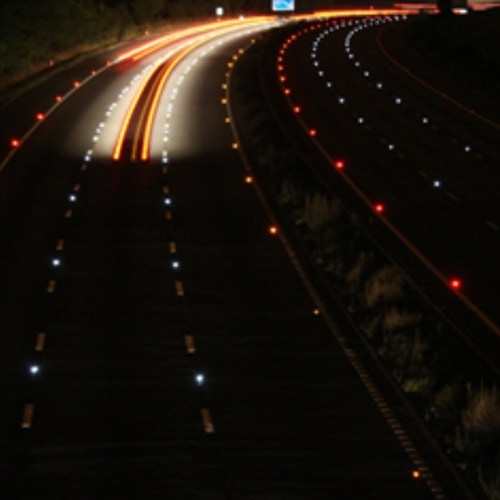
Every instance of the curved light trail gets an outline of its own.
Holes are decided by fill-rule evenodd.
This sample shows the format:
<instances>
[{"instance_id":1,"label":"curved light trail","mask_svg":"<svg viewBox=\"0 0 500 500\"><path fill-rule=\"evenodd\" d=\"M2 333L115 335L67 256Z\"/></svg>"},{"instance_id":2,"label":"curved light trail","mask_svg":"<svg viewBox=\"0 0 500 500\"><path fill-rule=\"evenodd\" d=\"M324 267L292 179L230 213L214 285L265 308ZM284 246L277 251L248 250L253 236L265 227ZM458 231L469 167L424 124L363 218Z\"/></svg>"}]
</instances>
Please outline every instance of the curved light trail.
<instances>
[{"instance_id":1,"label":"curved light trail","mask_svg":"<svg viewBox=\"0 0 500 500\"><path fill-rule=\"evenodd\" d=\"M137 48L119 57L118 62L130 58L135 61L153 52L181 42L179 46L174 48L174 53L165 61L161 61L145 74L141 83L138 87L130 105L121 124L113 150L112 157L113 161L121 161L128 137L133 137L130 159L136 162L140 153L140 160L146 163L149 159L152 130L159 103L166 84L173 70L190 54L202 45L214 39L242 29L246 29L264 23L272 21L274 17L259 17L246 20L233 20L208 24L185 30L173 35L169 35L155 42Z\"/></svg>"}]
</instances>

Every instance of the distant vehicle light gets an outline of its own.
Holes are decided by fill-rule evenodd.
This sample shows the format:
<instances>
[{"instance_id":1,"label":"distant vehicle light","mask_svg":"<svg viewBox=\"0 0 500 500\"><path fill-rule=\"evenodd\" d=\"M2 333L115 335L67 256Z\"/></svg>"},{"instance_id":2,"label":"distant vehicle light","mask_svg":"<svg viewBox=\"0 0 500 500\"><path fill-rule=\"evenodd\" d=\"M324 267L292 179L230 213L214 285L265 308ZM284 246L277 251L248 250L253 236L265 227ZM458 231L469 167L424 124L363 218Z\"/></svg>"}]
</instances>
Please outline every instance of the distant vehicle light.
<instances>
[{"instance_id":1,"label":"distant vehicle light","mask_svg":"<svg viewBox=\"0 0 500 500\"><path fill-rule=\"evenodd\" d=\"M365 120L363 117L358 117L357 121L359 124L363 124Z\"/></svg>"},{"instance_id":2,"label":"distant vehicle light","mask_svg":"<svg viewBox=\"0 0 500 500\"><path fill-rule=\"evenodd\" d=\"M12 138L10 142L11 147L16 148L20 146L20 140L16 138Z\"/></svg>"},{"instance_id":3,"label":"distant vehicle light","mask_svg":"<svg viewBox=\"0 0 500 500\"><path fill-rule=\"evenodd\" d=\"M317 134L317 130L315 129L311 129L309 130L309 134L311 137L315 137Z\"/></svg>"},{"instance_id":4,"label":"distant vehicle light","mask_svg":"<svg viewBox=\"0 0 500 500\"><path fill-rule=\"evenodd\" d=\"M172 261L171 267L176 270L180 268L180 264L179 261Z\"/></svg>"},{"instance_id":5,"label":"distant vehicle light","mask_svg":"<svg viewBox=\"0 0 500 500\"><path fill-rule=\"evenodd\" d=\"M466 153L470 153L472 149L470 145L466 145L464 148L464 150Z\"/></svg>"},{"instance_id":6,"label":"distant vehicle light","mask_svg":"<svg viewBox=\"0 0 500 500\"><path fill-rule=\"evenodd\" d=\"M76 80L73 83L73 87L76 88L80 87L80 82Z\"/></svg>"},{"instance_id":7,"label":"distant vehicle light","mask_svg":"<svg viewBox=\"0 0 500 500\"><path fill-rule=\"evenodd\" d=\"M297 114L301 112L301 107L297 105L293 107L293 108L294 113L298 113Z\"/></svg>"},{"instance_id":8,"label":"distant vehicle light","mask_svg":"<svg viewBox=\"0 0 500 500\"><path fill-rule=\"evenodd\" d=\"M75 196L77 195L71 194L69 196L69 201L72 202L76 202L77 197Z\"/></svg>"},{"instance_id":9,"label":"distant vehicle light","mask_svg":"<svg viewBox=\"0 0 500 500\"><path fill-rule=\"evenodd\" d=\"M164 200L164 204L167 205L171 205L172 203L172 202L171 198L167 197Z\"/></svg>"},{"instance_id":10,"label":"distant vehicle light","mask_svg":"<svg viewBox=\"0 0 500 500\"><path fill-rule=\"evenodd\" d=\"M38 374L40 370L39 366L37 365L31 365L29 369L30 373L34 375Z\"/></svg>"},{"instance_id":11,"label":"distant vehicle light","mask_svg":"<svg viewBox=\"0 0 500 500\"><path fill-rule=\"evenodd\" d=\"M344 104L346 101L347 100L343 97L340 97L339 96L338 101L340 104Z\"/></svg>"},{"instance_id":12,"label":"distant vehicle light","mask_svg":"<svg viewBox=\"0 0 500 500\"><path fill-rule=\"evenodd\" d=\"M273 225L269 227L269 233L272 235L276 235L278 233L278 229L277 226Z\"/></svg>"},{"instance_id":13,"label":"distant vehicle light","mask_svg":"<svg viewBox=\"0 0 500 500\"><path fill-rule=\"evenodd\" d=\"M375 212L380 214L384 212L385 212L385 205L381 203L378 203L374 205L374 208Z\"/></svg>"},{"instance_id":14,"label":"distant vehicle light","mask_svg":"<svg viewBox=\"0 0 500 500\"><path fill-rule=\"evenodd\" d=\"M61 264L61 260L57 258L54 258L52 261L52 266L55 267L59 267Z\"/></svg>"},{"instance_id":15,"label":"distant vehicle light","mask_svg":"<svg viewBox=\"0 0 500 500\"><path fill-rule=\"evenodd\" d=\"M429 122L429 118L427 117L422 117L422 123L424 124L428 124Z\"/></svg>"},{"instance_id":16,"label":"distant vehicle light","mask_svg":"<svg viewBox=\"0 0 500 500\"><path fill-rule=\"evenodd\" d=\"M197 383L201 386L204 382L204 376L201 374L197 374L195 378Z\"/></svg>"},{"instance_id":17,"label":"distant vehicle light","mask_svg":"<svg viewBox=\"0 0 500 500\"><path fill-rule=\"evenodd\" d=\"M440 180L437 179L433 181L433 185L436 189L437 188L441 187L442 184Z\"/></svg>"},{"instance_id":18,"label":"distant vehicle light","mask_svg":"<svg viewBox=\"0 0 500 500\"><path fill-rule=\"evenodd\" d=\"M248 184L252 184L253 182L253 177L251 175L247 175L245 178L245 183Z\"/></svg>"},{"instance_id":19,"label":"distant vehicle light","mask_svg":"<svg viewBox=\"0 0 500 500\"><path fill-rule=\"evenodd\" d=\"M456 291L458 291L462 288L463 284L461 279L457 278L452 278L449 283L451 288Z\"/></svg>"},{"instance_id":20,"label":"distant vehicle light","mask_svg":"<svg viewBox=\"0 0 500 500\"><path fill-rule=\"evenodd\" d=\"M345 162L342 160L336 160L334 163L334 165L337 170L341 170L345 168Z\"/></svg>"},{"instance_id":21,"label":"distant vehicle light","mask_svg":"<svg viewBox=\"0 0 500 500\"><path fill-rule=\"evenodd\" d=\"M380 82L379 81L376 85L377 89L381 89L383 88L383 84Z\"/></svg>"},{"instance_id":22,"label":"distant vehicle light","mask_svg":"<svg viewBox=\"0 0 500 500\"><path fill-rule=\"evenodd\" d=\"M421 474L419 470L416 469L412 471L412 477L415 479L419 479L421 476Z\"/></svg>"},{"instance_id":23,"label":"distant vehicle light","mask_svg":"<svg viewBox=\"0 0 500 500\"><path fill-rule=\"evenodd\" d=\"M45 117L44 113L39 112L36 114L36 118L38 121L42 121Z\"/></svg>"},{"instance_id":24,"label":"distant vehicle light","mask_svg":"<svg viewBox=\"0 0 500 500\"><path fill-rule=\"evenodd\" d=\"M55 100L58 102L62 101L62 99L63 99L61 95L56 95Z\"/></svg>"},{"instance_id":25,"label":"distant vehicle light","mask_svg":"<svg viewBox=\"0 0 500 500\"><path fill-rule=\"evenodd\" d=\"M400 97L396 97L395 99L395 103L397 104L401 104L402 103L402 99Z\"/></svg>"}]
</instances>

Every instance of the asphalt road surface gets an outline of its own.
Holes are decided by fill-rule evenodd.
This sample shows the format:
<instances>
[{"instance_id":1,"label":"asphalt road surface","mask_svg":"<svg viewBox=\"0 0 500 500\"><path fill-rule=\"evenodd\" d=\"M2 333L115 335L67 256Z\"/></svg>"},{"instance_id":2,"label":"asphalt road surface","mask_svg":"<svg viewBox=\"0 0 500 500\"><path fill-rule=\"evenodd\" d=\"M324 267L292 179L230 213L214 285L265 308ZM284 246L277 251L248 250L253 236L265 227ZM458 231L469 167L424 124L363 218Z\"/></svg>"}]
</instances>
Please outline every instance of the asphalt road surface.
<instances>
[{"instance_id":1,"label":"asphalt road surface","mask_svg":"<svg viewBox=\"0 0 500 500\"><path fill-rule=\"evenodd\" d=\"M299 146L306 150L323 149L326 156L312 161L319 176L348 206L373 212L378 203L384 208L381 215L406 241L381 235L382 224L374 229L376 237L423 289L424 293L461 329L468 333L496 363L499 351L500 320L497 294L500 284L500 222L498 218L500 185L496 166L500 160L499 138L500 126L493 110L486 116L459 102L421 78L415 61L407 68L398 39L391 31L393 26L405 20L376 19L370 22L350 20L303 25L291 30L268 58L266 69L270 96L284 125ZM345 162L343 173L356 188L358 193L335 171L334 162L337 158ZM430 266L408 256L422 254ZM459 279L459 294L450 284ZM277 71L276 59L281 54L283 61ZM393 47L399 55L395 60L391 54ZM369 206L358 196L360 191L364 195ZM300 114L292 111L300 105ZM315 136L304 140L308 133Z\"/></svg>"},{"instance_id":2,"label":"asphalt road surface","mask_svg":"<svg viewBox=\"0 0 500 500\"><path fill-rule=\"evenodd\" d=\"M117 98L157 55L133 63L125 62L109 68L81 87L48 116L0 174L0 274L2 278L0 313L0 385L1 389L0 438L3 498L64 499L161 498L345 498L439 498L441 490L419 455L420 443L412 442L360 365L353 368L313 303L278 237L268 234L269 221L252 186L243 183L245 173L226 122L221 87L229 58L253 36L243 32L239 38L201 46L173 70L160 103L149 161L111 160L112 142L133 91ZM33 112L26 102L17 111L20 120ZM411 476L416 469L422 474L417 480Z\"/></svg>"}]
</instances>

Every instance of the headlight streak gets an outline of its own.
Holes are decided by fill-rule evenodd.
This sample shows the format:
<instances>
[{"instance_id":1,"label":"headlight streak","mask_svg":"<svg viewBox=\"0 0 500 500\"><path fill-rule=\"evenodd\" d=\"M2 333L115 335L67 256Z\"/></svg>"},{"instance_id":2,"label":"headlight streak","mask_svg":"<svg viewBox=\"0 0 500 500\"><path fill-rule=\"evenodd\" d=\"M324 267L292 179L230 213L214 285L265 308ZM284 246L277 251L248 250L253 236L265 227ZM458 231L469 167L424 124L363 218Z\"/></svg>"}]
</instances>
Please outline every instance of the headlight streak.
<instances>
[{"instance_id":1,"label":"headlight streak","mask_svg":"<svg viewBox=\"0 0 500 500\"><path fill-rule=\"evenodd\" d=\"M200 46L216 38L235 31L242 31L242 26L246 29L257 24L262 24L263 20L269 21L270 18L256 18L245 24L241 21L225 23L222 28L220 22L215 25L217 29L211 28L212 32L207 32L208 28L205 26L203 34L196 37L191 36L179 47L173 51L174 55L165 62L165 57L155 68L145 75L127 111L119 132L112 155L113 160L117 161L121 159L127 134L132 125L133 118L137 113L142 101L142 108L135 127L131 156L132 161L136 160L140 147L140 160L144 162L149 161L153 126L157 112L158 106L167 82L173 71L186 57ZM162 161L166 163L166 154L162 154ZM175 88L171 100L175 99L176 92ZM191 63L195 64L199 58L199 55ZM208 52L206 50L201 52L202 56ZM168 137L164 137L164 142L168 141ZM163 64L161 71L157 69ZM177 42L180 37L176 37Z\"/></svg>"}]
</instances>

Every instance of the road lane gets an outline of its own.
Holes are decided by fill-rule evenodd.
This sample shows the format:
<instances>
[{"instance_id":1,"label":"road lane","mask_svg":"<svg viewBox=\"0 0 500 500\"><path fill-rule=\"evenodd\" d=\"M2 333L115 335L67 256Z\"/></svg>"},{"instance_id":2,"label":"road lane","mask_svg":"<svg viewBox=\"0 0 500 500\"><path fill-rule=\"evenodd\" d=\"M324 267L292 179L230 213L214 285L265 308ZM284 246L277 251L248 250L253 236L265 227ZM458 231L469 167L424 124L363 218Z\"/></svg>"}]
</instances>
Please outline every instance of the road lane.
<instances>
[{"instance_id":1,"label":"road lane","mask_svg":"<svg viewBox=\"0 0 500 500\"><path fill-rule=\"evenodd\" d=\"M494 220L498 212L497 179L491 168L490 158L498 156L498 148L489 148L487 156L478 158L472 152L496 131L490 131L483 137L484 127L473 127L472 119L447 101L434 105L440 99L405 74L394 77L394 69L386 70L387 64L378 64L378 59L364 56L373 52L374 38L384 24L360 30L353 21L311 31L288 42L282 74L286 79L281 93L288 92L288 121L292 121L292 107L299 104L302 108L300 115L306 127L316 130L315 141L323 146L330 158L344 158L347 166L345 173L373 204L384 202L386 209L384 216L439 270L443 283L436 287L417 270L420 281L440 307L449 309L449 314L465 324L470 323L469 312L484 324L479 329L498 331L494 324L499 319L495 293L500 275L496 258L499 243ZM455 295L447 291L447 279L457 275L463 279L465 300L453 306ZM346 185L327 165L321 175L343 198ZM409 265L400 250L389 244L389 251L401 256L404 267ZM303 127L297 127L293 133L296 140L302 143ZM498 349L497 339L485 340L491 344L488 348ZM472 304L464 314L464 306L469 298ZM358 38L363 40L359 49L354 42ZM422 117L428 118L429 122L423 124ZM472 144L470 152L464 148Z\"/></svg>"},{"instance_id":2,"label":"road lane","mask_svg":"<svg viewBox=\"0 0 500 500\"><path fill-rule=\"evenodd\" d=\"M4 193L4 207L16 210L26 201L19 230L12 232L12 251L0 263L9 285L10 307L21 297L26 303L20 314L7 306L2 317L6 330L15 328L22 334L13 361L29 366L43 331L43 356L35 359L41 371L5 391L9 405L1 424L11 486L19 497L42 498L196 498L258 495L322 498L434 498L425 482L412 478L415 465L398 434L403 429L383 416L383 398L374 390L375 399L334 340L289 261L279 239L268 232L269 221L244 173L221 103L221 88L228 59L242 41L227 44L201 57L177 92L170 112L168 164L159 145L153 146L156 156L150 164L116 162L97 156L82 165L80 152L70 157L60 153L78 142L74 131L88 129L87 140L91 138L88 116L98 117L100 82L81 91L81 98L62 108L16 157L15 175L27 175L38 198L19 200ZM48 168L40 173L34 159L43 150ZM68 122L83 113L89 102L96 102L69 131ZM55 136L61 140L48 155L45 146ZM55 280L54 292L46 292L47 280ZM13 175L10 186L18 187L23 183ZM185 67L179 67L171 82L176 82ZM161 125L154 136L161 141L164 135ZM170 83L165 92L167 100L174 90ZM30 242L29 251L16 252ZM172 253L180 267L172 267ZM55 257L60 265L49 267ZM166 194L172 203L166 209Z\"/></svg>"}]
</instances>

